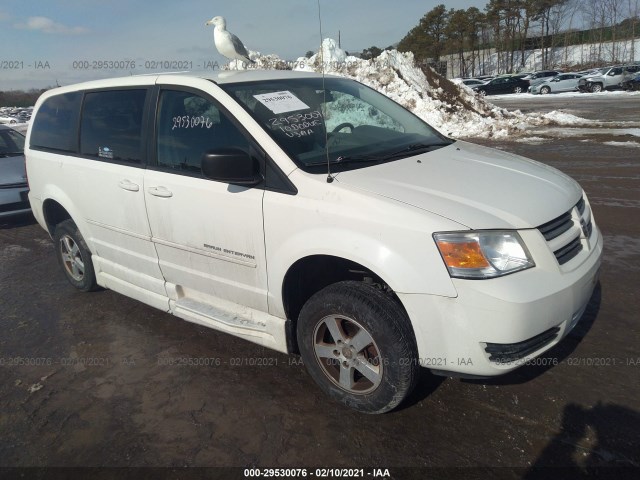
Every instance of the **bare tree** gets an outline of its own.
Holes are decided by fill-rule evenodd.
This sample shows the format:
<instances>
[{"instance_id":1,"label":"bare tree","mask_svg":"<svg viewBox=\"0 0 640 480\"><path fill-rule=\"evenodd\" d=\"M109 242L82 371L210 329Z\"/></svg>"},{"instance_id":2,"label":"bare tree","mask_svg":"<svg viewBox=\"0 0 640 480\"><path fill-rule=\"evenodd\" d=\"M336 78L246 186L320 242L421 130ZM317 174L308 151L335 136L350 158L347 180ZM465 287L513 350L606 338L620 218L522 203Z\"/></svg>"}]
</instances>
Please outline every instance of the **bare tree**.
<instances>
[{"instance_id":1,"label":"bare tree","mask_svg":"<svg viewBox=\"0 0 640 480\"><path fill-rule=\"evenodd\" d=\"M638 17L640 13L640 0L628 0L627 11L628 17L630 21L630 31L631 29L630 38L630 61L633 62L636 60L635 55L635 34L636 26L638 22Z\"/></svg>"}]
</instances>

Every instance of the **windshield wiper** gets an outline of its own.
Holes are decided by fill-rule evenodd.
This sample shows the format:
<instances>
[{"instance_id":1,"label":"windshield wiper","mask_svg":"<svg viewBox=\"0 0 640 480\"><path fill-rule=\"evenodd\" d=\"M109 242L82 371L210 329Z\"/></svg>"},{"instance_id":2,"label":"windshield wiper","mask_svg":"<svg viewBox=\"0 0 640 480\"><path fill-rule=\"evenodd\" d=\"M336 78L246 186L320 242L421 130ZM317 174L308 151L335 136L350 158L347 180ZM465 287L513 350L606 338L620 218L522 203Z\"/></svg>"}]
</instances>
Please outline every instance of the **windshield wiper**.
<instances>
[{"instance_id":1,"label":"windshield wiper","mask_svg":"<svg viewBox=\"0 0 640 480\"><path fill-rule=\"evenodd\" d=\"M381 155L353 155L341 156L330 162L331 164L364 163L372 163L390 160L396 158L406 156L407 154L430 150L432 148L450 145L453 142L441 142L439 143L418 143L412 144L400 150ZM326 164L328 162L315 162L308 165L311 166Z\"/></svg>"}]
</instances>

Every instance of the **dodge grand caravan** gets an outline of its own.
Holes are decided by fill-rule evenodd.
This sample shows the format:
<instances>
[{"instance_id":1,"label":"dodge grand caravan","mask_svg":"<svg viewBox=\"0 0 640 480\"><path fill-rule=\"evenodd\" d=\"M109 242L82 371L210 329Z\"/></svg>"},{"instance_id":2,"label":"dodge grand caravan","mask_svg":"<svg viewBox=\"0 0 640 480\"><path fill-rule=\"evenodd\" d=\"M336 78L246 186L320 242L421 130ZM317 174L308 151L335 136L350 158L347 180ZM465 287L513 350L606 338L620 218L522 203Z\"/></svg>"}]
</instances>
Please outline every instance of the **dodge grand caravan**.
<instances>
[{"instance_id":1,"label":"dodge grand caravan","mask_svg":"<svg viewBox=\"0 0 640 480\"><path fill-rule=\"evenodd\" d=\"M421 366L448 376L492 376L507 373L556 345L579 322L597 282L603 244L586 195L575 181L551 167L511 154L447 138L390 99L355 81L336 77L277 71L244 71L209 75L177 74L131 77L92 82L48 91L38 100L27 137L26 153L31 205L38 222L53 238L58 259L69 282L79 290L110 289L177 316L284 352L300 354L311 376L328 395L361 412L380 413L396 407L414 387Z\"/></svg>"}]
</instances>

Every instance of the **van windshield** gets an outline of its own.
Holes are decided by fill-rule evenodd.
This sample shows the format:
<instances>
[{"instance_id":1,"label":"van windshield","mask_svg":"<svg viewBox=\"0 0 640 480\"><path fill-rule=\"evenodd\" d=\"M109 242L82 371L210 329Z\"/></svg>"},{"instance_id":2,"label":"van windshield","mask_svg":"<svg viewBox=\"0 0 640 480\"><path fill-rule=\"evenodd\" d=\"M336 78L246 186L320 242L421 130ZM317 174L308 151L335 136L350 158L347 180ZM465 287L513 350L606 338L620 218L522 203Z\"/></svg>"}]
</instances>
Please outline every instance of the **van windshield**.
<instances>
[{"instance_id":1,"label":"van windshield","mask_svg":"<svg viewBox=\"0 0 640 480\"><path fill-rule=\"evenodd\" d=\"M357 82L347 79L328 77L324 81L320 78L281 79L268 81L222 84L222 88L240 103L300 167L308 171L322 170L320 166L343 164L352 168L404 158L431 149L451 144L452 142L413 114L385 96Z\"/></svg>"}]
</instances>

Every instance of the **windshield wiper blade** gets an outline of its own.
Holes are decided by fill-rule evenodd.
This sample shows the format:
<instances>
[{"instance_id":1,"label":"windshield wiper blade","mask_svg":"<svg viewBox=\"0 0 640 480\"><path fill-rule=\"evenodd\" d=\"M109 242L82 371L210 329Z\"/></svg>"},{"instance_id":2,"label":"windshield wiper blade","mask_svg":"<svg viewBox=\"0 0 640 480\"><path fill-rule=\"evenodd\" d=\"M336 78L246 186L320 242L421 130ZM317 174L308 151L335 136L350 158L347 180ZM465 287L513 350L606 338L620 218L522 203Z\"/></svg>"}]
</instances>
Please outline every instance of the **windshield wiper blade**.
<instances>
[{"instance_id":1,"label":"windshield wiper blade","mask_svg":"<svg viewBox=\"0 0 640 480\"><path fill-rule=\"evenodd\" d=\"M334 163L343 163L353 161L353 162L360 161L383 161L388 160L411 153L414 153L420 151L425 151L435 147L442 147L452 144L449 142L443 142L439 143L430 143L432 144L420 143L412 144L400 150L386 154L373 156L374 155L363 155L338 157Z\"/></svg>"},{"instance_id":2,"label":"windshield wiper blade","mask_svg":"<svg viewBox=\"0 0 640 480\"><path fill-rule=\"evenodd\" d=\"M411 153L419 151L428 150L435 147L443 147L451 144L454 142L442 142L438 143L420 143L412 144L400 150L385 154L379 155L369 155L365 154L361 155L352 155L340 156L330 162L332 165L336 165L352 163L374 163L388 160ZM326 160L321 162L315 162L307 165L309 166L326 165Z\"/></svg>"}]
</instances>

